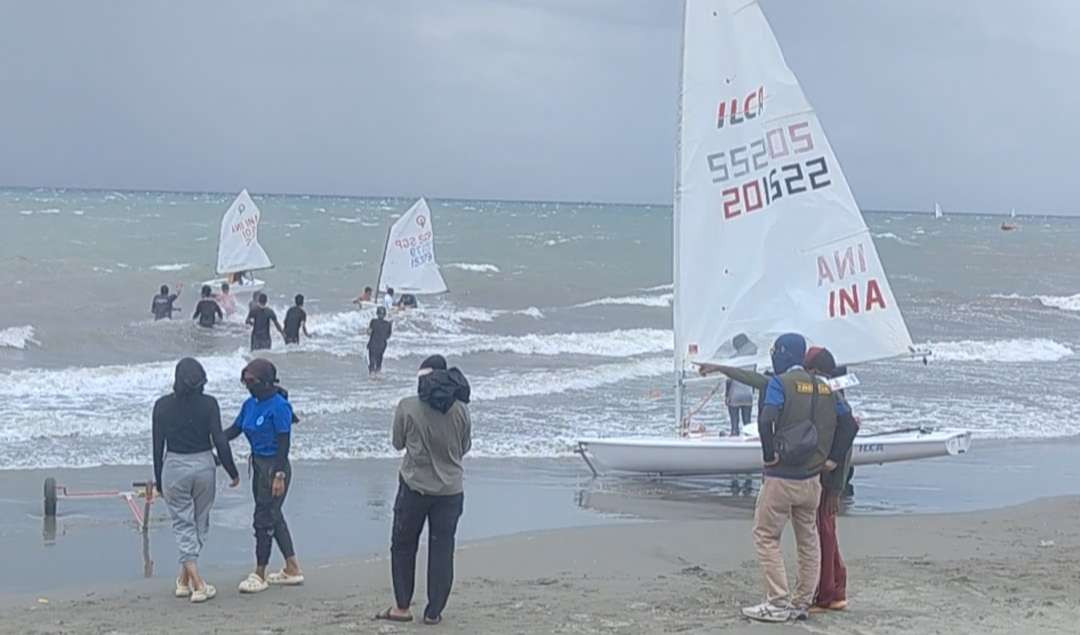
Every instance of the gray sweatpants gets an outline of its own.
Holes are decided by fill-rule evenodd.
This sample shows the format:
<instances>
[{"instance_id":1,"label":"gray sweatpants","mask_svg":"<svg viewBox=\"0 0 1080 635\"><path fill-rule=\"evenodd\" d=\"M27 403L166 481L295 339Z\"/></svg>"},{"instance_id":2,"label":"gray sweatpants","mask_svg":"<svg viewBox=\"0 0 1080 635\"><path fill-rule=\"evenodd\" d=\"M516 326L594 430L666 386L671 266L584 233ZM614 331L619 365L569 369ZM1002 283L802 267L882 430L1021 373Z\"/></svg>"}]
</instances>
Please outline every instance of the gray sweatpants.
<instances>
[{"instance_id":1,"label":"gray sweatpants","mask_svg":"<svg viewBox=\"0 0 1080 635\"><path fill-rule=\"evenodd\" d=\"M164 495L170 515L179 552L179 563L197 560L208 534L210 513L216 494L216 465L211 451L192 454L167 453L164 461L162 477Z\"/></svg>"}]
</instances>

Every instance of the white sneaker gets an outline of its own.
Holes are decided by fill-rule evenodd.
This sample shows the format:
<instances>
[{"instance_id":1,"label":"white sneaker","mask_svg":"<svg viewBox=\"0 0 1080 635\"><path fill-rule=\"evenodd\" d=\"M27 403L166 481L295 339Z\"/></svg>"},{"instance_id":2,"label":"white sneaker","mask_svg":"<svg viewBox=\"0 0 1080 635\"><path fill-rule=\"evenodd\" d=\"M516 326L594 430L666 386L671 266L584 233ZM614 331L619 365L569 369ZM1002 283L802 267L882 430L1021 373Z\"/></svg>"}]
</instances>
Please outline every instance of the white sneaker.
<instances>
[{"instance_id":1,"label":"white sneaker","mask_svg":"<svg viewBox=\"0 0 1080 635\"><path fill-rule=\"evenodd\" d=\"M266 590L270 587L268 583L256 573L252 572L245 580L240 583L238 588L240 593L258 593Z\"/></svg>"},{"instance_id":2,"label":"white sneaker","mask_svg":"<svg viewBox=\"0 0 1080 635\"><path fill-rule=\"evenodd\" d=\"M205 602L216 596L216 588L213 586L204 582L204 585L202 589L196 589L192 591L190 601L193 603L200 603Z\"/></svg>"},{"instance_id":3,"label":"white sneaker","mask_svg":"<svg viewBox=\"0 0 1080 635\"><path fill-rule=\"evenodd\" d=\"M187 585L181 583L178 577L176 581L175 597L180 598L186 598L190 597L192 593L191 588Z\"/></svg>"},{"instance_id":4,"label":"white sneaker","mask_svg":"<svg viewBox=\"0 0 1080 635\"><path fill-rule=\"evenodd\" d=\"M793 616L791 608L785 605L776 605L769 602L766 602L758 605L742 608L742 615L753 620L762 622L781 623L791 620Z\"/></svg>"}]
</instances>

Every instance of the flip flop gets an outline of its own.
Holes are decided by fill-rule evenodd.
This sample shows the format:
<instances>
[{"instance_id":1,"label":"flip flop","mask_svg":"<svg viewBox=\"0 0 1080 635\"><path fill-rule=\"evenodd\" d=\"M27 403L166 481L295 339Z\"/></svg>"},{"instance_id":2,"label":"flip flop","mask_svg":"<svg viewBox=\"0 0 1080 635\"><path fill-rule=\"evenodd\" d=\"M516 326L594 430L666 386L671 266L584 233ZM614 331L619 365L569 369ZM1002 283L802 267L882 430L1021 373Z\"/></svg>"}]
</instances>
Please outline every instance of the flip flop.
<instances>
[{"instance_id":1,"label":"flip flop","mask_svg":"<svg viewBox=\"0 0 1080 635\"><path fill-rule=\"evenodd\" d=\"M391 607L382 612L375 615L373 619L376 620L383 620L387 621L405 623L414 621L412 615L404 616L399 616L392 613L393 608Z\"/></svg>"}]
</instances>

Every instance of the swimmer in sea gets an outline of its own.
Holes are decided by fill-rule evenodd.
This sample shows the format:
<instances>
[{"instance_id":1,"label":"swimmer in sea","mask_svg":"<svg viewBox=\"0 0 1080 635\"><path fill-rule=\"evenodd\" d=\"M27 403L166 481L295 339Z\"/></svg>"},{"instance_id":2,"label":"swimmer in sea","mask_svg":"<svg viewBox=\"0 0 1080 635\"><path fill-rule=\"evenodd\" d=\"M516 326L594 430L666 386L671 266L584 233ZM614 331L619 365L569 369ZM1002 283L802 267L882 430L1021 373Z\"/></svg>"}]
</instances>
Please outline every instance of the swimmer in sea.
<instances>
[{"instance_id":1,"label":"swimmer in sea","mask_svg":"<svg viewBox=\"0 0 1080 635\"><path fill-rule=\"evenodd\" d=\"M310 335L306 328L306 312L303 308L304 302L304 297L301 293L295 296L295 305L289 308L286 314L284 322L284 336L286 344L299 344L299 336L302 331L304 336L310 338Z\"/></svg>"},{"instance_id":2,"label":"swimmer in sea","mask_svg":"<svg viewBox=\"0 0 1080 635\"><path fill-rule=\"evenodd\" d=\"M208 285L204 285L201 290L201 299L197 305L194 313L192 319L198 321L199 326L206 328L212 328L215 324L217 320L224 319L224 315L221 308L218 304L212 297L212 288Z\"/></svg>"}]
</instances>

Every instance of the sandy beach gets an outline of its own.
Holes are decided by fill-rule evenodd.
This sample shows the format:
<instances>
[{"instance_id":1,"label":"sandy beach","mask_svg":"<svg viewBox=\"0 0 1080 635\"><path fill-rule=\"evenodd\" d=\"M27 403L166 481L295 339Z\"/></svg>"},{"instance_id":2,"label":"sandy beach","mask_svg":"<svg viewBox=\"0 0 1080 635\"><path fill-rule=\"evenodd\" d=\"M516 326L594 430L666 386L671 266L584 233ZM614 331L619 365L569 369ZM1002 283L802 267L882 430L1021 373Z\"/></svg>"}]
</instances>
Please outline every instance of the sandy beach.
<instances>
[{"instance_id":1,"label":"sandy beach","mask_svg":"<svg viewBox=\"0 0 1080 635\"><path fill-rule=\"evenodd\" d=\"M450 633L673 633L782 632L783 627L753 626L737 616L739 607L760 598L758 567L748 555L750 520L739 520L664 522L536 532L466 543L458 551L457 585L440 631ZM1080 530L1074 520L1080 512L1080 497L1061 497L989 512L844 518L840 522L841 541L849 562L851 611L816 617L799 628L812 632L849 633L1073 633L1080 614ZM405 633L432 627L371 622L370 617L391 599L385 557L309 566L309 582L300 589L274 589L254 597L239 597L232 588L244 570L216 571L210 577L222 589L218 598L200 607L170 597L171 580L163 578L49 598L47 605L29 597L6 610L1 629L11 633L326 633L359 632Z\"/></svg>"},{"instance_id":2,"label":"sandy beach","mask_svg":"<svg viewBox=\"0 0 1080 635\"><path fill-rule=\"evenodd\" d=\"M754 495L730 490L728 480L590 479L574 461L475 461L471 461L465 513L459 537L456 586L440 630L452 633L658 633L772 632L773 627L750 624L738 616L738 607L760 600L762 590L749 539ZM410 632L428 627L371 622L370 617L391 601L387 544L394 474L392 461L300 463L298 487L287 508L308 577L306 586L241 598L234 588L251 566L250 505L246 490L220 493L202 568L220 595L207 605L194 606L171 597L175 552L163 508L156 507L150 531L143 541L119 501L62 501L56 534L43 539L38 492L41 471L8 472L0 489L0 543L14 573L0 588L0 633L267 633ZM799 627L814 632L859 633L1073 632L1080 615L1080 501L1073 441L984 444L969 456L863 469L857 476L856 496L846 504L840 521L841 545L849 566L851 611L818 617ZM61 480L84 487L139 475L144 467L61 471ZM416 610L422 608L424 593L420 574Z\"/></svg>"}]
</instances>

